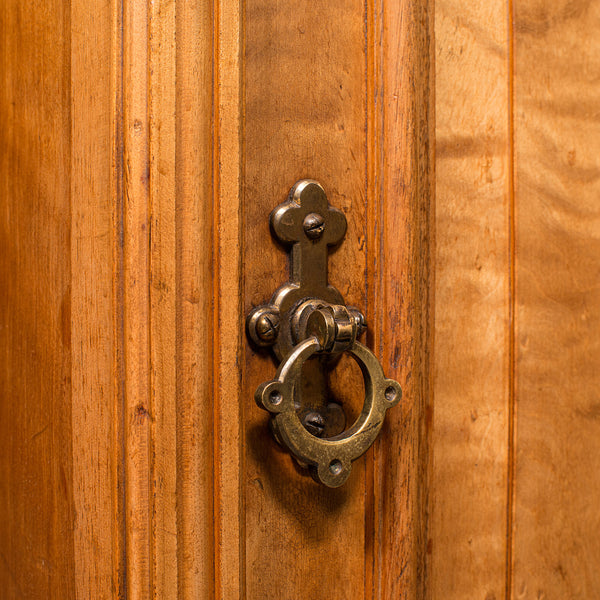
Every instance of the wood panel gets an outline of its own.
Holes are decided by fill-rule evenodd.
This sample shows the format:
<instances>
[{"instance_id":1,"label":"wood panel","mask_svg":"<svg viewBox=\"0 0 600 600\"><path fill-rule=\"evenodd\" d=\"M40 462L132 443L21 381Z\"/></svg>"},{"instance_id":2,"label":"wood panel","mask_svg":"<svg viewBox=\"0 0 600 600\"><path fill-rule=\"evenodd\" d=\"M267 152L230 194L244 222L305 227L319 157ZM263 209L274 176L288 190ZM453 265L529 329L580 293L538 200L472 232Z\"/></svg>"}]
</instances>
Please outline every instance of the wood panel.
<instances>
[{"instance_id":1,"label":"wood panel","mask_svg":"<svg viewBox=\"0 0 600 600\"><path fill-rule=\"evenodd\" d=\"M435 319L435 393L432 540L430 587L434 598L503 598L505 594L509 418L510 269L509 242L510 223L509 44L506 0L463 3L452 0L436 1L436 278Z\"/></svg>"},{"instance_id":2,"label":"wood panel","mask_svg":"<svg viewBox=\"0 0 600 600\"><path fill-rule=\"evenodd\" d=\"M1 117L2 159L1 307L1 436L0 503L5 516L0 527L2 554L0 565L3 587L9 597L69 597L74 595L73 474L71 411L71 342L70 319L71 295L71 195L70 14L65 2L35 2L25 8L20 2L4 2L1 9L2 53ZM44 527L34 525L43 521Z\"/></svg>"},{"instance_id":3,"label":"wood panel","mask_svg":"<svg viewBox=\"0 0 600 600\"><path fill-rule=\"evenodd\" d=\"M153 459L153 434L152 411L157 409L151 402L151 361L150 232L149 149L150 132L148 95L149 83L148 50L148 7L146 3L131 0L123 2L123 200L122 212L123 246L122 252L123 320L122 358L123 362L123 427L125 458L124 481L125 505L125 530L127 581L127 595L135 600L146 600L151 597L153 586L153 502L152 493Z\"/></svg>"},{"instance_id":4,"label":"wood panel","mask_svg":"<svg viewBox=\"0 0 600 600\"><path fill-rule=\"evenodd\" d=\"M589 1L555 2L523 0L456 7L450 0L437 2L437 182L436 389L432 593L444 597L580 598L598 597L598 540L600 484L594 462L599 450L597 408L599 316L598 309L598 122L596 106L600 9ZM508 482L508 495L503 498L502 489ZM503 15L508 11L508 32Z\"/></svg>"},{"instance_id":5,"label":"wood panel","mask_svg":"<svg viewBox=\"0 0 600 600\"><path fill-rule=\"evenodd\" d=\"M600 590L600 510L600 479L597 464L600 453L600 429L598 391L600 376L600 126L598 111L600 55L600 5L586 0L548 2L518 0L514 2L515 71L514 76L516 265L516 423L512 593L514 598L597 598Z\"/></svg>"},{"instance_id":6,"label":"wood panel","mask_svg":"<svg viewBox=\"0 0 600 600\"><path fill-rule=\"evenodd\" d=\"M274 4L258 1L245 4L244 188L245 310L266 300L273 289L288 277L284 255L254 248L270 244L267 217L272 207L283 200L292 182L304 176L321 180L333 204L345 210L350 226L344 243L330 259L331 280L351 302L370 307L369 320L378 337L371 337L386 369L402 381L406 390L406 405L386 430L379 451L356 463L350 481L337 491L320 488L293 469L290 458L265 437L266 419L254 406L250 397L255 385L272 375L273 363L246 352L245 410L247 456L244 477L246 545L246 597L309 598L331 597L333 580L336 598L421 598L425 584L427 438L423 416L429 401L428 375L430 258L428 241L431 227L430 148L425 141L431 136L429 66L432 15L426 2L408 2L389 8L378 2L344 5L311 5L310 10L296 2Z\"/></svg>"},{"instance_id":7,"label":"wood panel","mask_svg":"<svg viewBox=\"0 0 600 600\"><path fill-rule=\"evenodd\" d=\"M176 260L176 406L177 488L176 493L177 521L177 595L171 586L156 593L158 597L175 597L186 599L213 597L214 590L213 455L213 424L210 418L214 394L213 355L214 325L213 246L214 213L213 156L213 6L209 3L178 2L176 6L175 108L176 112L175 150L176 194L175 214Z\"/></svg>"},{"instance_id":8,"label":"wood panel","mask_svg":"<svg viewBox=\"0 0 600 600\"><path fill-rule=\"evenodd\" d=\"M243 381L246 374L243 363L244 327L243 292L246 248L243 236L244 219L243 196L243 3L239 0L219 0L213 5L216 14L214 40L215 51L214 130L214 220L215 228L212 252L213 268L213 300L215 307L213 326L216 333L213 339L214 362L212 366L215 379L214 393L214 440L215 486L214 490L215 516L215 598L233 599L245 596L245 508L244 504L245 434Z\"/></svg>"},{"instance_id":9,"label":"wood panel","mask_svg":"<svg viewBox=\"0 0 600 600\"><path fill-rule=\"evenodd\" d=\"M386 371L403 385L403 398L396 411L389 411L381 435L374 445L367 490L367 559L372 559L367 575L368 597L412 599L425 598L428 591L426 551L428 547L429 487L431 467L430 440L432 420L433 285L434 187L433 142L434 138L433 47L433 2L412 0L392 3L381 0L368 5L372 44L367 72L369 89L368 222L368 265L369 317L372 323L371 342Z\"/></svg>"},{"instance_id":10,"label":"wood panel","mask_svg":"<svg viewBox=\"0 0 600 600\"><path fill-rule=\"evenodd\" d=\"M302 177L316 179L325 187L330 203L345 212L349 228L343 244L330 259L330 280L352 305L365 306L366 208L365 204L366 124L364 2L358 0L344 3L307 3L293 0L275 4L267 0L251 0L245 3L244 124L244 313L267 300L275 289L289 279L286 254L271 240L268 217L271 210L285 199L291 186ZM322 582L334 582L336 598L364 598L365 496L364 460L354 463L352 476L344 486L334 490L320 486L296 468L288 453L279 450L268 432L267 415L254 405L253 394L258 384L273 377L274 365L268 354L245 350L244 412L246 457L242 480L245 505L246 594L248 598L330 598L332 588Z\"/></svg>"},{"instance_id":11,"label":"wood panel","mask_svg":"<svg viewBox=\"0 0 600 600\"><path fill-rule=\"evenodd\" d=\"M273 372L273 363L248 352L241 322L250 305L263 301L288 276L284 254L272 244L268 231L268 214L298 178L310 176L322 180L335 204L346 211L350 225L346 244L332 256L332 280L353 304L367 306L367 250L374 268L381 262L380 231L374 226L368 239L367 214L385 210L394 219L393 199L402 186L401 236L388 235L387 248L397 255L396 269L411 261L401 288L379 291L394 306L401 291L407 308L423 294L423 313L411 317L410 326L421 329L427 318L428 252L425 236L430 226L429 152L419 152L417 141L427 137L429 29L419 29L427 4L412 12L406 9L406 31L393 10L384 15L381 6L305 7L293 2L277 6L221 2L190 5L157 2L149 6L130 0L124 10L124 229L123 268L126 485L126 530L128 537L127 592L135 597L317 597L331 594L322 582L332 580L341 597L385 597L394 573L379 565L374 589L373 556L388 556L392 563L401 543L403 560L411 561L409 596L423 583L424 513L418 500L385 498L390 513L411 504L411 514L401 527L419 526L419 535L385 539L386 530L372 528L381 505L365 501L365 491L373 490L373 466L366 472L364 459L355 466L354 482L340 491L325 490L295 470L288 455L277 450L252 399L254 387ZM406 382L414 375L418 408L410 410L412 426L394 441L416 447L399 481L423 485L420 465L426 455L417 425L427 391L424 359L415 368L407 357ZM405 52L411 68L389 84L387 129L367 125L384 82L366 79L394 72L396 55L384 42L400 49L407 30L410 34ZM411 156L403 164L403 183L390 176L389 188L378 191L379 156L402 140ZM406 355L422 351L429 333L407 331ZM405 92L401 102L411 103L403 120L397 118L398 89L418 84L420 97ZM403 334L409 316L397 316L393 331ZM389 38L375 32L378 25L394 25ZM303 549L301 562L288 550L291 544ZM387 313L372 296L371 311ZM414 211L426 215L413 230ZM402 238L411 246L407 255L399 251ZM411 118L419 118L420 128L406 127ZM377 460L393 461L394 452Z\"/></svg>"},{"instance_id":12,"label":"wood panel","mask_svg":"<svg viewBox=\"0 0 600 600\"><path fill-rule=\"evenodd\" d=\"M177 545L177 438L176 433L178 404L176 399L177 365L177 338L176 305L177 301L176 204L176 112L175 95L176 63L175 59L176 45L175 27L176 7L174 3L155 2L150 4L148 20L150 78L148 96L150 142L148 167L150 203L150 280L149 284L150 306L150 359L151 363L149 412L152 423L152 448L153 472L152 482L153 520L152 552L153 556L152 580L155 594L163 598L176 598L178 590Z\"/></svg>"},{"instance_id":13,"label":"wood panel","mask_svg":"<svg viewBox=\"0 0 600 600\"><path fill-rule=\"evenodd\" d=\"M133 0L125 4L124 75L126 188L124 194L125 418L128 555L128 593L136 597L302 598L337 597L418 597L424 586L426 495L420 495L427 476L427 433L420 425L428 400L429 244L431 208L429 127L430 119L429 55L432 16L425 2L404 4L400 15L376 3L309 7L294 1L274 5L262 2L154 3L149 7ZM394 367L407 388L407 408L390 429L398 428L391 450L357 462L351 483L339 490L325 490L294 468L290 457L276 447L252 398L255 386L274 372L272 360L249 351L242 324L249 307L264 301L288 276L285 255L270 239L267 215L301 176L321 179L335 205L346 211L350 222L346 243L331 258L332 279L351 303L366 306L385 328L388 312L402 300L403 309L394 313L392 333L403 338L401 360L394 346ZM366 293L384 255L394 257L376 295ZM392 536L379 519L383 515L400 523ZM380 157L397 146L408 156L393 155L384 166ZM384 234L376 222L383 213L393 226ZM397 75L397 51L405 53L404 70ZM375 475L386 465L395 473L387 480ZM396 269L403 271L399 285L389 286ZM383 360L393 345L379 340ZM397 459L400 446L411 448L406 457ZM368 496L385 487L375 503ZM407 494L393 494L402 485Z\"/></svg>"},{"instance_id":14,"label":"wood panel","mask_svg":"<svg viewBox=\"0 0 600 600\"><path fill-rule=\"evenodd\" d=\"M125 423L126 470L124 476L126 489L127 595L133 598L191 598L221 596L215 564L220 554L215 545L214 499L219 484L214 463L214 417L219 411L219 396L214 393L220 373L214 360L215 328L213 317L217 294L212 284L219 271L215 267L214 204L219 205L213 169L214 137L220 138L220 130L215 127L213 30L215 19L212 3L143 2L132 0L124 4L124 157L125 179L123 214L124 231L123 264ZM239 160L232 155L230 164L238 166ZM236 77L236 69L229 69L229 76ZM239 277L229 270L226 276Z\"/></svg>"},{"instance_id":15,"label":"wood panel","mask_svg":"<svg viewBox=\"0 0 600 600\"><path fill-rule=\"evenodd\" d=\"M116 197L121 183L120 146L117 141L120 89L119 7L117 2L79 0L70 2L71 16L70 84L71 94L71 303L69 315L65 315L65 328L70 322L72 359L71 368L74 521L65 525L74 528L75 576L75 597L112 598L124 593L124 542L122 532L122 432L119 426L121 411L116 353L118 336L116 282L118 245Z\"/></svg>"},{"instance_id":16,"label":"wood panel","mask_svg":"<svg viewBox=\"0 0 600 600\"><path fill-rule=\"evenodd\" d=\"M248 598L419 598L425 587L427 435L423 416L429 404L428 360L430 345L431 124L430 51L432 16L426 0L402 2L398 10L378 1L335 4L221 0L196 2L75 0L23 6L9 1L0 8L2 87L0 92L1 156L1 404L0 507L8 517L0 527L0 584L7 597ZM390 374L404 382L406 404L387 428L378 449L356 463L350 483L340 490L323 489L295 468L288 454L277 449L252 398L255 386L275 372L273 361L250 350L244 336L244 315L288 277L285 255L270 239L267 216L297 179L314 176L323 183L333 204L346 212L350 224L344 245L331 256L331 280L351 303L367 309L374 334L369 339ZM349 413L358 411L363 386L355 372L352 384L337 383L349 396Z\"/></svg>"},{"instance_id":17,"label":"wood panel","mask_svg":"<svg viewBox=\"0 0 600 600\"><path fill-rule=\"evenodd\" d=\"M0 121L1 221L0 246L0 349L2 369L0 377L0 470L0 507L4 516L0 530L0 588L5 598L35 598L112 597L120 591L122 582L120 508L118 487L119 463L116 422L113 268L113 200L118 178L114 169L115 99L114 43L115 7L111 2L5 2L0 9L1 60Z\"/></svg>"}]
</instances>

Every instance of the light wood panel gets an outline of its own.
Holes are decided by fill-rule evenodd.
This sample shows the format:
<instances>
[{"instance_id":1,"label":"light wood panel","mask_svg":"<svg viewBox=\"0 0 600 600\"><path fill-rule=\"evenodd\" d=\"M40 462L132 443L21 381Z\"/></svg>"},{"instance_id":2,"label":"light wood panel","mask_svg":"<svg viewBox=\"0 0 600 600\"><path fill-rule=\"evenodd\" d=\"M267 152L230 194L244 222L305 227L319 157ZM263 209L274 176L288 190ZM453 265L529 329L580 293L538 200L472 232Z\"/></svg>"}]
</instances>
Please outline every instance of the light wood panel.
<instances>
[{"instance_id":1,"label":"light wood panel","mask_svg":"<svg viewBox=\"0 0 600 600\"><path fill-rule=\"evenodd\" d=\"M513 565L513 598L560 599L598 598L600 587L600 510L600 477L597 470L600 453L599 387L600 373L600 121L598 113L600 54L600 5L586 0L548 2L518 0L514 2L515 71L514 76L516 267L516 408Z\"/></svg>"},{"instance_id":2,"label":"light wood panel","mask_svg":"<svg viewBox=\"0 0 600 600\"><path fill-rule=\"evenodd\" d=\"M509 179L511 166L509 128L509 43L506 0L464 2L437 0L436 5L436 241L434 468L433 472L432 555L429 585L433 598L503 598L505 593L508 470L510 331Z\"/></svg>"},{"instance_id":3,"label":"light wood panel","mask_svg":"<svg viewBox=\"0 0 600 600\"><path fill-rule=\"evenodd\" d=\"M592 598L598 597L600 479L597 475L598 438L599 315L598 120L597 111L600 10L593 2L528 0L455 6L451 0L440 0L437 5L437 178L436 393L433 530L431 592L435 597Z\"/></svg>"}]
</instances>

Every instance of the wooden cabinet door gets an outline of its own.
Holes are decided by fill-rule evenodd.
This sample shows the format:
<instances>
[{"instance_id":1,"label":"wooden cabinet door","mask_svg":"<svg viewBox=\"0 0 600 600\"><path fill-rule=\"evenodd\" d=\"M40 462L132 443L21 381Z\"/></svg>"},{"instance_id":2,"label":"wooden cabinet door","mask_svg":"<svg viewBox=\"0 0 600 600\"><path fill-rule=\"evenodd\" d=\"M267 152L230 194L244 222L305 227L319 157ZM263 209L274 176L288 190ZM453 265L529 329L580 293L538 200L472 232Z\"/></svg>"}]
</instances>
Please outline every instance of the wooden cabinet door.
<instances>
[{"instance_id":1,"label":"wooden cabinet door","mask_svg":"<svg viewBox=\"0 0 600 600\"><path fill-rule=\"evenodd\" d=\"M5 0L0 8L1 59L0 352L0 584L3 598L196 598L301 599L420 598L424 597L430 411L432 168L433 126L430 59L433 15L430 0L315 2L300 0L43 0ZM348 483L334 490L316 484L272 441L265 414L254 405L253 389L275 373L272 358L249 347L244 330L245 315L289 277L286 253L269 236L268 215L301 177L317 179L349 221L345 242L330 257L330 281L368 317L367 343L404 390L403 403L390 412L378 442L355 465ZM362 375L345 359L336 371L335 386L351 417L361 409Z\"/></svg>"},{"instance_id":2,"label":"wooden cabinet door","mask_svg":"<svg viewBox=\"0 0 600 600\"><path fill-rule=\"evenodd\" d=\"M600 597L599 357L600 331L599 3L583 0L435 0L414 0L2 0L0 9L0 599L26 599L469 600L590 600ZM336 490L316 484L273 439L266 414L253 403L254 389L275 374L276 361L247 342L244 317L290 277L287 253L269 234L268 214L302 178L317 179L349 221L344 243L329 254L329 280L367 316L366 343L405 391L372 448L354 464L349 480ZM364 385L356 364L344 357L334 371L331 387L352 420L362 408Z\"/></svg>"},{"instance_id":3,"label":"wooden cabinet door","mask_svg":"<svg viewBox=\"0 0 600 600\"><path fill-rule=\"evenodd\" d=\"M0 8L0 599L31 599L464 600L589 600L600 597L599 357L600 331L599 3L584 0L435 0L413 0L3 0ZM269 234L268 214L302 178L317 179L349 221L344 243L329 254L329 280L367 316L366 343L405 391L372 448L354 464L349 480L336 490L316 484L273 439L266 414L253 403L254 389L275 374L276 361L247 342L244 317L290 277L287 253ZM356 364L344 357L334 371L331 386L352 421L362 407L364 387Z\"/></svg>"}]
</instances>

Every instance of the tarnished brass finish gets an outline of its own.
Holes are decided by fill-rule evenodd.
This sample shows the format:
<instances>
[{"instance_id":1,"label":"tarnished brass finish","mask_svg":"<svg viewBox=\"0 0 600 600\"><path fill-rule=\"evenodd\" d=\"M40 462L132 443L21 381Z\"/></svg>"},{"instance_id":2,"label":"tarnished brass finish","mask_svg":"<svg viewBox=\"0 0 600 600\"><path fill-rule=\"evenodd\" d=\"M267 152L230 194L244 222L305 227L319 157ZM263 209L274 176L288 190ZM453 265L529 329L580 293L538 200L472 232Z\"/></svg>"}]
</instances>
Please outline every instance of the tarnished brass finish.
<instances>
[{"instance_id":1,"label":"tarnished brass finish","mask_svg":"<svg viewBox=\"0 0 600 600\"><path fill-rule=\"evenodd\" d=\"M323 439L310 434L297 416L294 400L294 389L301 376L303 363L322 348L316 337L310 337L295 347L294 351L281 363L274 380L261 384L255 394L256 403L274 415L273 427L282 443L288 447L293 454L309 465L316 478L329 487L337 487L343 484L350 474L351 462L360 456L370 447L380 431L387 409L397 404L401 397L400 385L396 381L385 378L381 365L369 349L356 341L348 350L357 360L365 380L365 399L362 411L356 422L346 431L335 437Z\"/></svg>"},{"instance_id":2,"label":"tarnished brass finish","mask_svg":"<svg viewBox=\"0 0 600 600\"><path fill-rule=\"evenodd\" d=\"M275 353L280 360L290 353L295 344L289 324L296 306L303 301L310 298L317 299L333 304L344 304L342 296L333 286L327 284L327 247L340 243L348 227L343 213L329 205L324 190L315 180L302 180L293 187L286 201L274 209L270 217L271 228L279 241L287 245L291 245L291 281L278 289L273 296L269 305L256 308L249 316L247 326L250 338L259 345L273 345ZM262 339L257 330L258 319L266 312L279 316L281 324L273 342Z\"/></svg>"},{"instance_id":3,"label":"tarnished brass finish","mask_svg":"<svg viewBox=\"0 0 600 600\"><path fill-rule=\"evenodd\" d=\"M400 400L402 392L398 382L385 378L380 364L371 351L356 340L366 328L364 316L358 309L345 306L342 296L327 280L327 247L341 242L346 230L346 220L344 214L329 205L323 188L314 180L302 180L293 187L287 200L271 213L271 226L276 237L284 244L291 244L291 281L276 291L269 304L257 307L248 315L247 326L249 338L258 346L272 346L281 363L274 379L259 386L254 397L257 404L272 414L271 427L276 440L287 447L300 465L308 467L316 480L330 487L337 487L345 482L351 470L351 463L368 449L380 431L386 411ZM344 432L345 418L341 406L329 399L325 381L325 366L345 351L349 352L360 366L365 382L365 399L361 414L350 428Z\"/></svg>"},{"instance_id":4,"label":"tarnished brass finish","mask_svg":"<svg viewBox=\"0 0 600 600\"><path fill-rule=\"evenodd\" d=\"M278 307L268 306L253 311L248 319L247 328L252 341L259 346L269 346L275 344L279 331L280 317Z\"/></svg>"}]
</instances>

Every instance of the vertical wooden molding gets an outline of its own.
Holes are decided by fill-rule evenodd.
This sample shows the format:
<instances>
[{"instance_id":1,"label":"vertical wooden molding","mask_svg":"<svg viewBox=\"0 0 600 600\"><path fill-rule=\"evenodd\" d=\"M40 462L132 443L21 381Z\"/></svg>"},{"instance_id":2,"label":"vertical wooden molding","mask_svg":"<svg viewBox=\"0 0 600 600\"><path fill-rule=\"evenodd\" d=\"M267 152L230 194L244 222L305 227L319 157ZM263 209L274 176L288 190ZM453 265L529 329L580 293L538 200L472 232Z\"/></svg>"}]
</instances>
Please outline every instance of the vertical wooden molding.
<instances>
[{"instance_id":1,"label":"vertical wooden molding","mask_svg":"<svg viewBox=\"0 0 600 600\"><path fill-rule=\"evenodd\" d=\"M178 598L176 487L177 474L176 389L176 206L176 152L175 19L176 3L158 0L149 4L148 25L149 47L149 80L148 84L149 126L150 262L149 268L151 389L150 394L150 417L152 433L152 576L154 597L166 600Z\"/></svg>"},{"instance_id":2,"label":"vertical wooden molding","mask_svg":"<svg viewBox=\"0 0 600 600\"><path fill-rule=\"evenodd\" d=\"M114 0L111 7L112 17L111 70L110 84L111 88L111 150L112 172L110 191L113 199L112 208L112 227L113 231L112 250L113 275L112 296L113 307L112 316L112 326L114 343L113 356L113 365L114 389L112 406L113 416L111 442L114 448L115 458L112 469L113 528L113 570L114 574L113 591L119 599L126 598L127 553L125 467L125 439L124 322L124 222L123 218L124 202L123 192L124 188L123 89L123 0Z\"/></svg>"},{"instance_id":3,"label":"vertical wooden molding","mask_svg":"<svg viewBox=\"0 0 600 600\"><path fill-rule=\"evenodd\" d=\"M215 264L214 295L216 308L214 318L215 342L214 367L215 378L214 395L215 455L215 597L231 600L244 597L243 582L243 550L244 530L241 480L244 471L242 453L243 436L241 406L241 360L243 328L241 322L243 296L241 286L242 229L241 210L242 153L241 60L242 36L242 4L240 0L218 0L216 4L215 77L215 216Z\"/></svg>"},{"instance_id":4,"label":"vertical wooden molding","mask_svg":"<svg viewBox=\"0 0 600 600\"><path fill-rule=\"evenodd\" d=\"M125 504L127 575L127 597L133 600L146 600L152 596L152 508L151 497L152 475L152 418L150 400L150 233L148 67L148 4L142 0L123 0L123 141L124 145L123 268L124 370Z\"/></svg>"},{"instance_id":5,"label":"vertical wooden molding","mask_svg":"<svg viewBox=\"0 0 600 600\"><path fill-rule=\"evenodd\" d=\"M376 83L371 100L374 105L369 147L370 263L370 280L375 281L371 304L376 320L374 346L387 372L401 383L405 395L398 409L390 412L374 451L373 585L375 598L421 599L426 597L426 564L429 472L430 468L429 437L432 418L431 375L433 275L432 260L434 215L433 142L434 126L431 58L433 54L433 2L429 0L402 0L399 7L379 0L373 3L371 20L375 27L372 75Z\"/></svg>"},{"instance_id":6,"label":"vertical wooden molding","mask_svg":"<svg viewBox=\"0 0 600 600\"><path fill-rule=\"evenodd\" d=\"M367 150L366 188L367 218L367 297L366 320L373 325L367 330L368 344L381 361L383 336L380 331L383 313L376 304L381 295L381 282L377 275L382 252L380 228L382 203L381 184L383 113L381 109L382 71L382 4L380 0L368 0L366 4L366 85L367 103L366 126ZM379 463L376 452L377 440L366 464L365 547L365 598L374 600L381 597L381 553L379 539L381 535L381 516L379 503L379 495L375 495L375 473Z\"/></svg>"},{"instance_id":7,"label":"vertical wooden molding","mask_svg":"<svg viewBox=\"0 0 600 600\"><path fill-rule=\"evenodd\" d=\"M190 2L184 0L176 3L176 92L175 96L176 118L176 201L175 212L176 234L176 366L177 530L177 597L183 600L214 597L214 453L213 449L214 361L213 345L216 335L214 328L214 184L213 179L214 63L214 9L212 1Z\"/></svg>"},{"instance_id":8,"label":"vertical wooden molding","mask_svg":"<svg viewBox=\"0 0 600 600\"><path fill-rule=\"evenodd\" d=\"M126 592L133 598L186 598L209 597L238 598L241 593L241 507L239 480L241 475L238 362L240 349L240 212L241 144L240 67L241 4L228 2L205 3L124 1L124 184L123 231L124 412L127 567Z\"/></svg>"},{"instance_id":9,"label":"vertical wooden molding","mask_svg":"<svg viewBox=\"0 0 600 600\"><path fill-rule=\"evenodd\" d=\"M507 271L508 285L508 339L507 394L508 398L507 427L506 522L505 575L505 600L511 600L513 594L514 542L514 526L516 447L516 400L517 396L516 363L517 349L515 336L516 332L516 240L515 161L515 99L514 95L515 51L514 0L506 0L507 18L507 76L507 119L508 139L507 150L509 166L507 170L508 198L508 253L508 267Z\"/></svg>"},{"instance_id":10,"label":"vertical wooden molding","mask_svg":"<svg viewBox=\"0 0 600 600\"><path fill-rule=\"evenodd\" d=\"M122 456L115 426L121 412L116 402L119 375L115 372L116 336L113 320L115 305L114 283L117 267L114 252L117 234L113 200L117 195L117 181L120 167L114 151L120 113L115 103L119 90L114 75L120 79L120 44L116 48L115 40L120 38L117 25L119 2L77 0L71 3L71 202L72 206L71 255L71 327L72 371L73 493L74 510L75 592L77 597L109 598L121 593L122 516L118 492L119 467Z\"/></svg>"}]
</instances>

